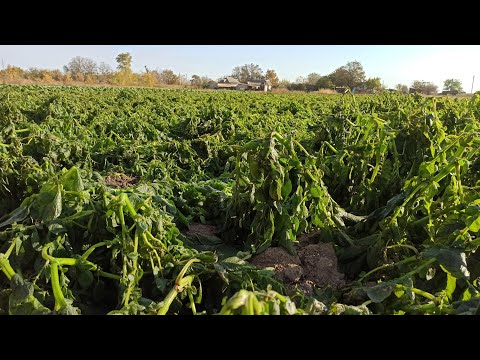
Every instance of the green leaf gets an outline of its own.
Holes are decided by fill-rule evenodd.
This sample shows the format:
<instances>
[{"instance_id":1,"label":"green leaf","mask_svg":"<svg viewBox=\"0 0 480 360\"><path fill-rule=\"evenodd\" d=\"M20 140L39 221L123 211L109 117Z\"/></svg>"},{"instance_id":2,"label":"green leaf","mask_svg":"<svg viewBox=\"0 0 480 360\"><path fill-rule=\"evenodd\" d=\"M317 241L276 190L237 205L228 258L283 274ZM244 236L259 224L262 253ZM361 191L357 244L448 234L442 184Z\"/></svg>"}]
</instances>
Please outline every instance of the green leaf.
<instances>
[{"instance_id":1,"label":"green leaf","mask_svg":"<svg viewBox=\"0 0 480 360\"><path fill-rule=\"evenodd\" d=\"M439 263L444 266L447 271L451 273L455 278L468 279L470 278L470 274L467 268L466 258L466 254L462 251L458 249L434 248L429 248L424 252L425 258L436 258Z\"/></svg>"},{"instance_id":2,"label":"green leaf","mask_svg":"<svg viewBox=\"0 0 480 360\"><path fill-rule=\"evenodd\" d=\"M1 223L0 224L0 228L11 224L15 222L18 223L22 221L28 216L29 212L29 207L25 205L14 210L9 214L9 218Z\"/></svg>"},{"instance_id":3,"label":"green leaf","mask_svg":"<svg viewBox=\"0 0 480 360\"><path fill-rule=\"evenodd\" d=\"M23 280L22 276L15 274L11 280L10 285L13 290L9 298L9 315L42 315L49 314L52 312L40 303L33 294L35 292L32 284Z\"/></svg>"},{"instance_id":4,"label":"green leaf","mask_svg":"<svg viewBox=\"0 0 480 360\"><path fill-rule=\"evenodd\" d=\"M278 180L273 181L270 183L269 192L270 197L274 200L280 200L282 197L282 187L283 183L282 183L281 179L276 179Z\"/></svg>"},{"instance_id":5,"label":"green leaf","mask_svg":"<svg viewBox=\"0 0 480 360\"><path fill-rule=\"evenodd\" d=\"M467 219L468 229L473 232L478 232L480 229L480 215L476 217L468 217Z\"/></svg>"},{"instance_id":6,"label":"green leaf","mask_svg":"<svg viewBox=\"0 0 480 360\"><path fill-rule=\"evenodd\" d=\"M321 198L322 194L322 190L321 188L317 186L313 186L312 188L311 186L310 192L311 196L315 198Z\"/></svg>"},{"instance_id":7,"label":"green leaf","mask_svg":"<svg viewBox=\"0 0 480 360\"><path fill-rule=\"evenodd\" d=\"M79 171L77 167L73 167L68 171L60 178L60 182L63 186L65 190L70 191L75 191L79 192L84 190L84 186Z\"/></svg>"},{"instance_id":8,"label":"green leaf","mask_svg":"<svg viewBox=\"0 0 480 360\"><path fill-rule=\"evenodd\" d=\"M85 289L89 288L92 284L94 280L94 278L92 272L86 269L81 269L78 274L77 277L79 284L83 289Z\"/></svg>"},{"instance_id":9,"label":"green leaf","mask_svg":"<svg viewBox=\"0 0 480 360\"><path fill-rule=\"evenodd\" d=\"M452 296L456 288L456 281L457 279L451 275L448 271L446 271L447 275L447 281L445 290L448 298L451 300L452 300Z\"/></svg>"},{"instance_id":10,"label":"green leaf","mask_svg":"<svg viewBox=\"0 0 480 360\"><path fill-rule=\"evenodd\" d=\"M472 296L468 288L464 291L464 292L462 296L462 300L467 300L471 299Z\"/></svg>"},{"instance_id":11,"label":"green leaf","mask_svg":"<svg viewBox=\"0 0 480 360\"><path fill-rule=\"evenodd\" d=\"M42 220L45 222L49 222L59 217L62 211L62 200L61 189L60 185L45 185L42 189L31 206L30 208L32 217Z\"/></svg>"},{"instance_id":12,"label":"green leaf","mask_svg":"<svg viewBox=\"0 0 480 360\"><path fill-rule=\"evenodd\" d=\"M384 282L379 284L372 287L365 287L364 289L371 301L375 303L380 303L390 296L393 290L395 289L396 285L391 283Z\"/></svg>"},{"instance_id":13,"label":"green leaf","mask_svg":"<svg viewBox=\"0 0 480 360\"><path fill-rule=\"evenodd\" d=\"M251 174L256 181L260 181L262 178L262 169L261 169L258 161L255 156L253 156L250 152L247 157L249 168Z\"/></svg>"},{"instance_id":14,"label":"green leaf","mask_svg":"<svg viewBox=\"0 0 480 360\"><path fill-rule=\"evenodd\" d=\"M287 181L287 182L284 183L282 187L281 193L283 198L285 198L291 193L292 189L292 183L289 178Z\"/></svg>"},{"instance_id":15,"label":"green leaf","mask_svg":"<svg viewBox=\"0 0 480 360\"><path fill-rule=\"evenodd\" d=\"M138 252L131 252L127 254L127 256L128 258L133 260L137 258L138 258L139 255Z\"/></svg>"},{"instance_id":16,"label":"green leaf","mask_svg":"<svg viewBox=\"0 0 480 360\"><path fill-rule=\"evenodd\" d=\"M450 274L450 273L444 266L440 265L441 269L447 274L447 279L446 283L445 292L449 300L452 300L452 296L456 288L456 281L457 279Z\"/></svg>"},{"instance_id":17,"label":"green leaf","mask_svg":"<svg viewBox=\"0 0 480 360\"><path fill-rule=\"evenodd\" d=\"M419 174L424 178L426 178L433 174L435 171L435 162L431 161L433 162L423 162L419 167Z\"/></svg>"}]
</instances>

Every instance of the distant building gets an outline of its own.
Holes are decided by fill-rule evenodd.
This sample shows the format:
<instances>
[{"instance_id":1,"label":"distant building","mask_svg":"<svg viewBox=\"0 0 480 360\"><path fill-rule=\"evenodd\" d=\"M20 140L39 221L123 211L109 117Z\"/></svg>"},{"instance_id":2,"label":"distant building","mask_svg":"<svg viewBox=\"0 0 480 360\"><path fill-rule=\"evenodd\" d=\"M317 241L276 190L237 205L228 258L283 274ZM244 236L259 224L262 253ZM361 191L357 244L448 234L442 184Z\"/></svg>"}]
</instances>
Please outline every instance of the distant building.
<instances>
[{"instance_id":1,"label":"distant building","mask_svg":"<svg viewBox=\"0 0 480 360\"><path fill-rule=\"evenodd\" d=\"M217 89L241 90L262 90L266 92L271 90L272 88L270 80L264 80L266 79L248 81L246 84L241 82L237 79L233 77L225 77L220 81L216 83L212 83L209 87Z\"/></svg>"},{"instance_id":2,"label":"distant building","mask_svg":"<svg viewBox=\"0 0 480 360\"><path fill-rule=\"evenodd\" d=\"M441 94L442 95L458 95L459 91L457 90L443 90Z\"/></svg>"},{"instance_id":3,"label":"distant building","mask_svg":"<svg viewBox=\"0 0 480 360\"><path fill-rule=\"evenodd\" d=\"M248 81L247 84L249 88L249 90L261 90L266 92L272 90L271 80L261 79L259 80Z\"/></svg>"}]
</instances>

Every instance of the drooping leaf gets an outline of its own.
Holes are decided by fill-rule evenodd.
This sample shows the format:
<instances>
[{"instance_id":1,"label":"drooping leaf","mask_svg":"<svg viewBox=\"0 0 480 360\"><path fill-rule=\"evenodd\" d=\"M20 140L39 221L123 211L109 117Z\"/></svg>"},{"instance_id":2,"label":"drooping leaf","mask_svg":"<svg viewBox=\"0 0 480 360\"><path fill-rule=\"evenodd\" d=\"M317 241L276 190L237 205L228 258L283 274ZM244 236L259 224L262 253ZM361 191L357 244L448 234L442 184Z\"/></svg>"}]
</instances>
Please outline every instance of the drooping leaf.
<instances>
[{"instance_id":1,"label":"drooping leaf","mask_svg":"<svg viewBox=\"0 0 480 360\"><path fill-rule=\"evenodd\" d=\"M372 302L376 303L380 303L390 296L393 290L395 289L396 285L391 283L386 282L378 284L372 287L365 287L364 289Z\"/></svg>"},{"instance_id":2,"label":"drooping leaf","mask_svg":"<svg viewBox=\"0 0 480 360\"><path fill-rule=\"evenodd\" d=\"M65 190L79 192L84 190L84 187L82 179L79 172L78 168L74 166L69 170L60 178L60 182L63 186Z\"/></svg>"},{"instance_id":3,"label":"drooping leaf","mask_svg":"<svg viewBox=\"0 0 480 360\"><path fill-rule=\"evenodd\" d=\"M431 247L424 252L425 258L436 258L440 264L444 266L447 271L451 273L451 275L458 279L459 278L470 279L470 274L467 268L466 258L466 254L462 251L457 249L435 248Z\"/></svg>"}]
</instances>

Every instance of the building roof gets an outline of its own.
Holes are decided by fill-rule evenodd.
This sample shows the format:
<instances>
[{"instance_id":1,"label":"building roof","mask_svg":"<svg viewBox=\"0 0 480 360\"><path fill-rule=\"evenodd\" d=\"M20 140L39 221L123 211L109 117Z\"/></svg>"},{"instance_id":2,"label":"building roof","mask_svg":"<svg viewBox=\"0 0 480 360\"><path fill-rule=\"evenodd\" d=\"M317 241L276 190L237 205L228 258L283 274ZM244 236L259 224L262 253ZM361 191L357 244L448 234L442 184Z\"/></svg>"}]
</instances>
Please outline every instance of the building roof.
<instances>
[{"instance_id":1,"label":"building roof","mask_svg":"<svg viewBox=\"0 0 480 360\"><path fill-rule=\"evenodd\" d=\"M222 82L227 83L235 83L237 84L241 82L237 79L236 78L227 76Z\"/></svg>"}]
</instances>

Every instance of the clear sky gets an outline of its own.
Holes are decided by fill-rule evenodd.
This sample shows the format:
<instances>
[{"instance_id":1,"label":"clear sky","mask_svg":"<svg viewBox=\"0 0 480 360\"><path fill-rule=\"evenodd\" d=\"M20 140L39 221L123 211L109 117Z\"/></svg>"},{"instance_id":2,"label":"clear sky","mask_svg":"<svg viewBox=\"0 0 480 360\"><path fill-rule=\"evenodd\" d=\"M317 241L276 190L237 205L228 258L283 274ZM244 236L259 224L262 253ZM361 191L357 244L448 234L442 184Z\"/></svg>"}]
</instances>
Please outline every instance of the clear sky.
<instances>
[{"instance_id":1,"label":"clear sky","mask_svg":"<svg viewBox=\"0 0 480 360\"><path fill-rule=\"evenodd\" d=\"M455 78L461 80L465 91L471 92L472 78L476 74L474 91L480 90L480 45L222 45L76 45L0 45L0 58L4 67L9 64L27 68L31 67L46 68L62 68L73 56L82 56L91 58L99 63L104 62L115 68L115 55L124 52L130 52L133 58L133 69L137 72L143 71L145 64L150 70L159 69L170 69L189 78L194 74L207 76L213 79L230 74L235 66L250 63L259 64L263 70L275 69L280 79L293 81L298 77L314 72L326 75L350 61L358 60L363 66L367 77L380 77L387 87L393 87L398 83L409 85L415 80L422 80L435 83L441 90L444 79Z\"/></svg>"}]
</instances>

